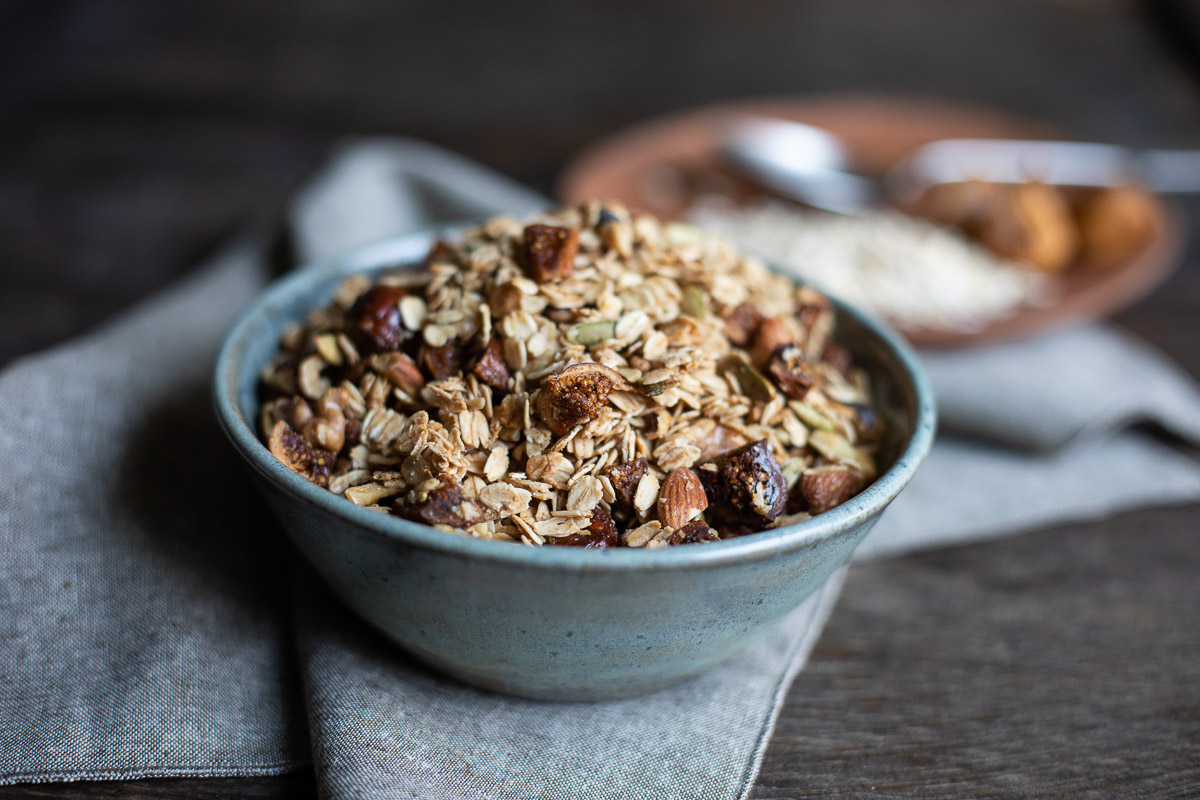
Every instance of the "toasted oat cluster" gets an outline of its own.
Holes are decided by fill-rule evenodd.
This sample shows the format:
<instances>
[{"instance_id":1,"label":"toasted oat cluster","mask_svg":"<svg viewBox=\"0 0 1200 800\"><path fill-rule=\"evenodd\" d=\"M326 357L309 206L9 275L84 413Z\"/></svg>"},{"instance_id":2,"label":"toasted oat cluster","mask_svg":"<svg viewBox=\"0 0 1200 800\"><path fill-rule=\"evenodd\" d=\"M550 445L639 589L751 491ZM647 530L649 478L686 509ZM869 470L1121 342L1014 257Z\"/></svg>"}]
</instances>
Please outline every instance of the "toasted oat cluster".
<instances>
[{"instance_id":1,"label":"toasted oat cluster","mask_svg":"<svg viewBox=\"0 0 1200 800\"><path fill-rule=\"evenodd\" d=\"M437 243L422 268L347 279L332 302L283 335L280 354L262 375L262 432L273 455L304 478L363 507L472 536L541 545L659 547L725 539L799 521L842 504L876 477L874 454L883 432L882 419L871 406L867 375L833 339L834 313L825 296L787 280L695 228L631 214L619 206L592 203L551 212L530 224L499 217L467 232L457 244Z\"/></svg>"}]
</instances>

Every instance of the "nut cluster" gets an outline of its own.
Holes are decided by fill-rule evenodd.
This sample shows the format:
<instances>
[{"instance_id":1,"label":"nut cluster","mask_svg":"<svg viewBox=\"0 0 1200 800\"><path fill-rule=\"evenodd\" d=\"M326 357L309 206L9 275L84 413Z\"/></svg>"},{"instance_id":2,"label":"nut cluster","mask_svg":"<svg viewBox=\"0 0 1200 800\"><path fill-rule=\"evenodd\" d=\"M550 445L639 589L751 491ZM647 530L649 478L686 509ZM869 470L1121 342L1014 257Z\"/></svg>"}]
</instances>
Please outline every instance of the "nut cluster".
<instances>
[{"instance_id":1,"label":"nut cluster","mask_svg":"<svg viewBox=\"0 0 1200 800\"><path fill-rule=\"evenodd\" d=\"M649 548L714 541L799 521L845 502L876 477L874 452L883 434L881 418L871 406L867 376L832 338L835 314L825 296L787 280L695 228L631 214L619 206L591 203L552 212L528 225L500 217L467 232L457 244L437 243L422 268L349 278L330 303L284 333L279 354L261 377L261 428L271 454L301 476L363 507L478 537L563 546Z\"/></svg>"}]
</instances>

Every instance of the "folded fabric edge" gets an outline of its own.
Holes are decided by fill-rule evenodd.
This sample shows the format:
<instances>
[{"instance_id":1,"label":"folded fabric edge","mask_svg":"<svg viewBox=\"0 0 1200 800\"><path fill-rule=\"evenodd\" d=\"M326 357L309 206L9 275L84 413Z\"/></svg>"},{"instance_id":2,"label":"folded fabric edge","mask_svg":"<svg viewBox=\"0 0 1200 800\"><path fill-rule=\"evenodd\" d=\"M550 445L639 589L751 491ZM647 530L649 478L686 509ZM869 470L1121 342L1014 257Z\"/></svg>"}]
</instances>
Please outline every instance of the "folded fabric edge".
<instances>
[{"instance_id":1,"label":"folded fabric edge","mask_svg":"<svg viewBox=\"0 0 1200 800\"><path fill-rule=\"evenodd\" d=\"M282 775L311 767L311 759L245 765L176 766L146 767L123 769L91 770L83 769L0 774L0 785L31 784L58 782L137 780L143 779L247 777L266 777Z\"/></svg>"},{"instance_id":2,"label":"folded fabric edge","mask_svg":"<svg viewBox=\"0 0 1200 800\"><path fill-rule=\"evenodd\" d=\"M805 627L805 634L792 646L785 659L786 666L776 685L766 717L758 734L750 760L746 767L738 800L746 800L753 788L775 728L781 710L793 681L808 661L808 657L820 636L838 600L849 566L841 566L820 588L817 601Z\"/></svg>"}]
</instances>

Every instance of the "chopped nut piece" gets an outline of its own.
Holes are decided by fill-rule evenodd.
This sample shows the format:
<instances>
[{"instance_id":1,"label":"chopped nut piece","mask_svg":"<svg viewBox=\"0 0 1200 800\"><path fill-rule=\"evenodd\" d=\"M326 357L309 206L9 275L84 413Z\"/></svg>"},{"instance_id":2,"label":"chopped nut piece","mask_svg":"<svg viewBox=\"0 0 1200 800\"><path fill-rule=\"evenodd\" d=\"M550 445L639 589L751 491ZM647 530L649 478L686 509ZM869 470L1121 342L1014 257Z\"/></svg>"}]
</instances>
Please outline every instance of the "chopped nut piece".
<instances>
[{"instance_id":1,"label":"chopped nut piece","mask_svg":"<svg viewBox=\"0 0 1200 800\"><path fill-rule=\"evenodd\" d=\"M424 385L425 381L415 362L405 354L397 352L376 355L372 360L372 366L380 374L411 397L417 397Z\"/></svg>"},{"instance_id":2,"label":"chopped nut piece","mask_svg":"<svg viewBox=\"0 0 1200 800\"><path fill-rule=\"evenodd\" d=\"M308 399L316 401L330 386L330 382L321 375L327 364L319 355L312 355L302 361L299 366L297 373L297 386Z\"/></svg>"},{"instance_id":3,"label":"chopped nut piece","mask_svg":"<svg viewBox=\"0 0 1200 800\"><path fill-rule=\"evenodd\" d=\"M628 383L615 370L593 362L571 365L560 372L549 376L537 396L536 408L540 417L556 434L563 435L578 425L594 418L613 390L630 388Z\"/></svg>"},{"instance_id":4,"label":"chopped nut piece","mask_svg":"<svg viewBox=\"0 0 1200 800\"><path fill-rule=\"evenodd\" d=\"M781 513L787 501L786 483L765 439L729 452L715 461L716 471L701 470L702 479L715 512L724 517L736 520L751 521L755 518L769 522Z\"/></svg>"},{"instance_id":5,"label":"chopped nut piece","mask_svg":"<svg viewBox=\"0 0 1200 800\"><path fill-rule=\"evenodd\" d=\"M633 506L639 514L647 512L656 502L660 486L659 481L652 472L647 472L639 480L633 501Z\"/></svg>"},{"instance_id":6,"label":"chopped nut piece","mask_svg":"<svg viewBox=\"0 0 1200 800\"><path fill-rule=\"evenodd\" d=\"M275 423L269 438L268 448L272 455L294 472L320 487L327 487L334 462L334 454L326 451L312 448L304 438L290 427L286 422L280 420Z\"/></svg>"},{"instance_id":7,"label":"chopped nut piece","mask_svg":"<svg viewBox=\"0 0 1200 800\"><path fill-rule=\"evenodd\" d=\"M659 493L657 504L659 521L666 527L680 529L708 507L708 499L699 476L689 468L679 468L671 472L663 483Z\"/></svg>"},{"instance_id":8,"label":"chopped nut piece","mask_svg":"<svg viewBox=\"0 0 1200 800\"><path fill-rule=\"evenodd\" d=\"M849 468L836 465L828 465L807 470L800 476L799 489L810 513L819 514L838 506L854 495L857 490L858 476Z\"/></svg>"},{"instance_id":9,"label":"chopped nut piece","mask_svg":"<svg viewBox=\"0 0 1200 800\"><path fill-rule=\"evenodd\" d=\"M324 361L331 365L340 366L343 362L343 354L338 345L337 335L333 334L324 334L314 338L314 345L318 353Z\"/></svg>"},{"instance_id":10,"label":"chopped nut piece","mask_svg":"<svg viewBox=\"0 0 1200 800\"><path fill-rule=\"evenodd\" d=\"M524 228L525 258L525 266L529 276L539 283L562 280L572 274L574 267L574 261L579 245L579 232L575 229L556 227L540 224L534 224Z\"/></svg>"},{"instance_id":11,"label":"chopped nut piece","mask_svg":"<svg viewBox=\"0 0 1200 800\"><path fill-rule=\"evenodd\" d=\"M627 531L622 537L622 541L625 546L632 547L643 547L662 530L661 525L657 520L651 520L634 529Z\"/></svg>"}]
</instances>

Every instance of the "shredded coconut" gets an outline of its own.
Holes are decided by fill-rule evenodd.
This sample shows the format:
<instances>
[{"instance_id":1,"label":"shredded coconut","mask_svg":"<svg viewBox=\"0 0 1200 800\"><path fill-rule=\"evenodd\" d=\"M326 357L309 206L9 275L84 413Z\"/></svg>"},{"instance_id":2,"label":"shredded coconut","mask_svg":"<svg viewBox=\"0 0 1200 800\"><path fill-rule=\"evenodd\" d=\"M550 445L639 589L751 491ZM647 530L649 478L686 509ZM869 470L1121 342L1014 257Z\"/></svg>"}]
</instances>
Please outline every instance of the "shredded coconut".
<instances>
[{"instance_id":1,"label":"shredded coconut","mask_svg":"<svg viewBox=\"0 0 1200 800\"><path fill-rule=\"evenodd\" d=\"M809 212L772 202L739 208L723 198L703 198L692 208L691 221L841 299L905 328L976 330L1023 307L1045 305L1055 298L1054 281L997 257L953 231L897 212L869 213L855 217Z\"/></svg>"}]
</instances>

